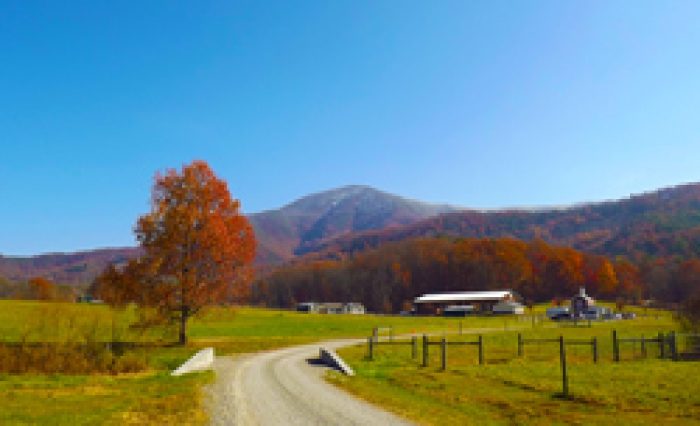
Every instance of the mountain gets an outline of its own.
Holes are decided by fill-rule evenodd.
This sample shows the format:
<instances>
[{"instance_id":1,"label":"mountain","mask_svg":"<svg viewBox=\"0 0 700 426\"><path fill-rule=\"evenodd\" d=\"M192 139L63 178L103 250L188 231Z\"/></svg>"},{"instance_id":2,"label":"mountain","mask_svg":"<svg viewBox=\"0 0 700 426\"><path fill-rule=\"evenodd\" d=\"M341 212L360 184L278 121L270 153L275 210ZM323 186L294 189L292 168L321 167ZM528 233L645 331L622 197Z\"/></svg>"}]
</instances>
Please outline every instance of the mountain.
<instances>
[{"instance_id":1,"label":"mountain","mask_svg":"<svg viewBox=\"0 0 700 426\"><path fill-rule=\"evenodd\" d=\"M581 205L560 209L495 211L491 212L469 210L447 213L399 228L365 232L343 236L311 246L306 247L308 253L316 252L325 257L333 257L340 253L349 253L380 245L385 242L401 240L414 237L440 236L463 237L510 237L526 240L540 238L551 244L569 246L582 251L610 256L621 255L638 259L649 256L672 256L691 257L700 256L700 184L687 184L638 195L634 195L626 199Z\"/></svg>"},{"instance_id":2,"label":"mountain","mask_svg":"<svg viewBox=\"0 0 700 426\"><path fill-rule=\"evenodd\" d=\"M258 240L258 264L272 264L287 261L299 254L305 253L326 242L343 235L370 230L375 230L410 224L435 215L456 210L448 205L435 205L411 200L377 190L371 187L354 185L339 188L306 196L277 210L268 211L250 215L249 218L255 229Z\"/></svg>"},{"instance_id":3,"label":"mountain","mask_svg":"<svg viewBox=\"0 0 700 426\"><path fill-rule=\"evenodd\" d=\"M414 237L437 236L468 237L510 237L526 240L540 238L551 244L569 246L585 252L614 256L622 255L635 259L652 256L700 257L700 184L689 184L632 196L626 199L555 209L491 211L458 210L446 205L433 205L410 200L365 186L348 186L307 196L281 208L249 215L258 239L258 266L275 265L303 255L319 257L336 257L341 253L351 253L391 241L398 241ZM139 254L137 248L116 248L65 254L50 254L31 257L0 257L0 276L17 281L36 276L45 276L57 282L68 284L88 284L107 264L123 262Z\"/></svg>"},{"instance_id":4,"label":"mountain","mask_svg":"<svg viewBox=\"0 0 700 426\"><path fill-rule=\"evenodd\" d=\"M453 211L454 208L444 205L433 205L410 200L365 186L347 186L306 196L279 209L248 215L254 227L258 241L257 265L270 265L286 261L330 239L349 233L409 224L443 212ZM116 248L64 254L60 253L26 257L0 257L0 276L15 281L23 281L35 276L44 276L54 281L65 284L88 284L109 264L123 262L138 255L138 248Z\"/></svg>"}]
</instances>

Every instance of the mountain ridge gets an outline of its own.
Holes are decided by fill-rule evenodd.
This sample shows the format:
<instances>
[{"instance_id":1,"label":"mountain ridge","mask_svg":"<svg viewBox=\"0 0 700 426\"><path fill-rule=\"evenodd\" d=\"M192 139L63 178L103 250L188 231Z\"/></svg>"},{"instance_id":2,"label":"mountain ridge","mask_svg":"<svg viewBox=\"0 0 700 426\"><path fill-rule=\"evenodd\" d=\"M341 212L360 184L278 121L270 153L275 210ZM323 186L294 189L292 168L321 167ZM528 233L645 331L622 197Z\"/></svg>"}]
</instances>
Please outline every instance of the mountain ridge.
<instances>
[{"instance_id":1,"label":"mountain ridge","mask_svg":"<svg viewBox=\"0 0 700 426\"><path fill-rule=\"evenodd\" d=\"M532 211L514 209L491 212L468 210L446 213L398 229L371 231L336 239L310 248L307 253L318 252L330 255L334 252L349 253L386 242L418 237L439 236L484 238L489 237L510 237L526 240L540 238L551 244L569 246L582 251L610 256L622 255L633 258L648 256L700 256L700 184L694 183L674 186L632 195L623 199L573 205L564 209Z\"/></svg>"},{"instance_id":2,"label":"mountain ridge","mask_svg":"<svg viewBox=\"0 0 700 426\"><path fill-rule=\"evenodd\" d=\"M455 210L452 206L424 203L384 192L365 185L349 185L310 194L286 204L278 209L249 214L248 217L255 229L258 242L258 255L256 261L261 266L282 263L295 257L302 247L315 244L346 233L412 223L438 213ZM63 284L86 285L109 263L120 263L138 255L138 247L118 247L87 250L70 253L47 253L34 256L0 256L0 276L15 281L23 281L35 276L43 276Z\"/></svg>"},{"instance_id":3,"label":"mountain ridge","mask_svg":"<svg viewBox=\"0 0 700 426\"><path fill-rule=\"evenodd\" d=\"M364 185L350 185L304 196L279 208L248 215L258 238L258 265L276 265L301 256L331 257L350 253L387 242L417 237L436 236L461 237L510 237L525 240L540 238L549 243L568 246L587 252L612 256L622 255L633 258L648 256L700 256L700 183L689 183L636 194L622 199L597 202L579 203L565 208L488 210L460 209L447 205L424 203L381 191ZM26 257L0 256L0 276L17 281L40 275L65 284L86 285L108 264L121 262L138 255L138 247L87 250L73 253L55 253Z\"/></svg>"}]
</instances>

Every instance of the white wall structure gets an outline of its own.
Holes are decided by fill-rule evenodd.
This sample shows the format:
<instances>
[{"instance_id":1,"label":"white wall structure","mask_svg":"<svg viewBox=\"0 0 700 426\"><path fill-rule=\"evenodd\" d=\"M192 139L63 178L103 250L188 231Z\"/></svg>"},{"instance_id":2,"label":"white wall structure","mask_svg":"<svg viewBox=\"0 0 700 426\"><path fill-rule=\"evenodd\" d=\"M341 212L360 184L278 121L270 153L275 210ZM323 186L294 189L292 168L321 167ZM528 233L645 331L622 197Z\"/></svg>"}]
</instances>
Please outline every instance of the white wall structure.
<instances>
[{"instance_id":1,"label":"white wall structure","mask_svg":"<svg viewBox=\"0 0 700 426\"><path fill-rule=\"evenodd\" d=\"M179 376L187 373L207 370L211 369L214 361L214 349L210 347L201 350L184 363L170 374L173 376Z\"/></svg>"},{"instance_id":2,"label":"white wall structure","mask_svg":"<svg viewBox=\"0 0 700 426\"><path fill-rule=\"evenodd\" d=\"M354 372L352 368L345 363L336 352L323 348L319 348L319 356L322 361L327 365L331 367L335 368L339 370L346 375L350 376L354 376Z\"/></svg>"}]
</instances>

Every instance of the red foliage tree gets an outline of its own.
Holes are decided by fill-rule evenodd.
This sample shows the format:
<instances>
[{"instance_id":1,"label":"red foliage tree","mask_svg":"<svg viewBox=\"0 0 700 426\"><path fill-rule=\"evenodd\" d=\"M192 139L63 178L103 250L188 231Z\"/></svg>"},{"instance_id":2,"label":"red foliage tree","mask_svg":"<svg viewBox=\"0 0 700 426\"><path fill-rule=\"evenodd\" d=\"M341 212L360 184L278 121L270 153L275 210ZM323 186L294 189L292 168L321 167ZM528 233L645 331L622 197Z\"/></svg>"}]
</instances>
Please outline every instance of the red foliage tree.
<instances>
[{"instance_id":1,"label":"red foliage tree","mask_svg":"<svg viewBox=\"0 0 700 426\"><path fill-rule=\"evenodd\" d=\"M156 176L152 194L152 211L138 219L135 232L144 254L140 258L129 263L122 271L108 270L101 276L100 296L114 304L130 301L157 308L162 313L171 315L179 323L179 343L184 344L187 339L186 328L188 319L206 305L245 299L248 294L252 272L250 266L255 256L255 236L251 225L241 213L239 201L231 198L226 182L218 178L204 161L196 161L183 167L181 172L172 169Z\"/></svg>"}]
</instances>

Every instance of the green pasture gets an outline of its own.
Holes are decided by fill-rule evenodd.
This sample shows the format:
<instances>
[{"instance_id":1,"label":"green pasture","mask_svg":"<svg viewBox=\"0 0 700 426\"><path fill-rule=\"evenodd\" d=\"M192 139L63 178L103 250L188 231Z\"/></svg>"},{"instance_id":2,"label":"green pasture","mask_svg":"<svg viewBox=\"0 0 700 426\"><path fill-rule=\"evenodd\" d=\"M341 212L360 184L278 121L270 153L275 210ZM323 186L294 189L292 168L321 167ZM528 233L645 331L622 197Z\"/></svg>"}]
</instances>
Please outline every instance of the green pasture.
<instances>
[{"instance_id":1,"label":"green pasture","mask_svg":"<svg viewBox=\"0 0 700 426\"><path fill-rule=\"evenodd\" d=\"M161 346L134 350L136 355L146 358L151 369L138 374L108 375L0 375L0 424L173 424L206 424L201 404L202 394L201 388L214 377L210 374L198 374L173 379L167 374L203 346L214 346L220 354L244 353L334 338L369 336L373 327L392 327L395 334L440 332L446 330L454 333L458 332L459 322L453 319L358 315L321 315L252 308L211 308L192 320L189 327L190 342L186 347L162 346L163 341L174 340L174 332L131 330L128 325L137 317L132 309L116 310L103 305L0 300L0 342L81 342L118 340L140 342L158 342ZM518 322L499 318L477 318L468 326L489 327L514 327Z\"/></svg>"},{"instance_id":2,"label":"green pasture","mask_svg":"<svg viewBox=\"0 0 700 426\"><path fill-rule=\"evenodd\" d=\"M374 363L363 360L366 346L350 348L341 352L358 371L358 376L350 379L333 375L332 380L351 391L425 423L430 423L435 415L446 415L444 423L462 424L477 414L490 423L526 422L547 413L563 422L565 413L571 412L574 422L609 420L612 408L621 409L632 423L658 419L657 411L673 421L684 422L696 416L699 402L692 397L700 392L690 373L693 365L653 360L635 360L631 347L622 351L623 364L613 366L609 347L601 343L601 365L592 366L584 348L571 349L571 388L575 402L557 399L558 369L556 348L526 348L524 360L514 359L517 331L532 336L567 335L608 339L613 325L597 325L589 329L560 327L548 321L533 323L529 318L499 317L448 318L365 315L322 315L244 307L237 308L219 307L211 308L192 320L189 329L190 343L185 347L162 345L175 339L174 330L141 332L128 326L137 317L133 309L115 310L103 305L17 301L0 301L0 342L108 341L113 340L159 343L155 347L137 349L133 353L147 360L149 369L140 373L112 375L0 375L0 424L203 424L207 421L202 406L202 387L213 380L211 372L172 378L168 373L203 346L214 346L219 354L237 354L329 339L369 336L374 327L391 327L395 336L430 334L434 340L445 333L451 338L472 339L471 332L484 332L487 366L478 367L475 348L461 348L449 353L449 372L439 372L438 347L431 347L430 367L422 368L410 358L409 347L379 347ZM649 311L647 318L614 322L621 334L651 334L674 327L669 313ZM647 391L634 396L620 397L634 386ZM595 393L588 385L605 377ZM607 378L610 374L622 381L623 385ZM542 313L545 307L536 307L535 313ZM520 404L520 414L512 414ZM460 325L465 335L458 336ZM573 404L585 400L585 405Z\"/></svg>"},{"instance_id":3,"label":"green pasture","mask_svg":"<svg viewBox=\"0 0 700 426\"><path fill-rule=\"evenodd\" d=\"M647 317L593 324L591 328L562 326L547 322L519 330L525 338L555 338L561 336L570 340L597 338L599 345L599 362L593 364L590 346L566 346L571 398L563 398L558 343L529 344L524 347L524 357L517 357L517 331L502 331L483 334L485 365L479 365L476 346L448 346L447 371L440 371L440 346L430 346L429 365L422 368L419 348L417 360L411 359L410 346L375 346L374 361L366 360L367 344L340 350L341 355L355 370L358 376L349 378L332 372L328 379L352 393L390 409L421 424L459 425L504 424L637 424L700 424L700 380L697 363L657 359L658 345L647 343L647 358L642 358L640 345L628 343L621 346L621 363L612 362L612 330L616 329L621 337L651 336L674 329L670 314L650 310ZM476 340L475 335L447 336L448 340ZM434 336L431 340L438 341L441 336Z\"/></svg>"}]
</instances>

